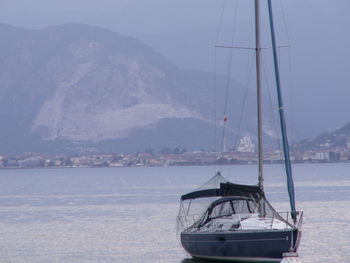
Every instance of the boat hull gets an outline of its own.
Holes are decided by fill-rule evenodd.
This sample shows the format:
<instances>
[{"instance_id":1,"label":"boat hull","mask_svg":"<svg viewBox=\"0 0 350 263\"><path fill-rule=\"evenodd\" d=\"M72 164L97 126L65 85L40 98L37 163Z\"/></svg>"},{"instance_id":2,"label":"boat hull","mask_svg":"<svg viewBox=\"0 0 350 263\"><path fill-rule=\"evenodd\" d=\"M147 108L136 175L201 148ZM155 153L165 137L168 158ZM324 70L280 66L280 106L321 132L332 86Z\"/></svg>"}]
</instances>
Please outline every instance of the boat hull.
<instances>
[{"instance_id":1,"label":"boat hull","mask_svg":"<svg viewBox=\"0 0 350 263\"><path fill-rule=\"evenodd\" d=\"M296 252L298 246L297 241L301 232L295 229L295 230L244 231L226 232L187 232L185 231L181 233L181 243L184 248L192 257L204 259L217 260L235 262L280 262L282 259L282 253L289 252L292 246Z\"/></svg>"}]
</instances>

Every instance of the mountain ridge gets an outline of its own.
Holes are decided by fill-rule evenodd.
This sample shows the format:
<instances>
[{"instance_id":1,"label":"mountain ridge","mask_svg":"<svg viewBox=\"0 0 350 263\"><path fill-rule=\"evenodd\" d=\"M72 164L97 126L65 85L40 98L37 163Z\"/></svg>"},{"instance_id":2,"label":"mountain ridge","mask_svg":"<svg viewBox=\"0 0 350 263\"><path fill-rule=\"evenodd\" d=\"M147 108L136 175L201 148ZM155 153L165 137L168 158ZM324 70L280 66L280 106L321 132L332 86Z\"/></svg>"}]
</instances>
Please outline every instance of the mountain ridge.
<instances>
[{"instance_id":1,"label":"mountain ridge","mask_svg":"<svg viewBox=\"0 0 350 263\"><path fill-rule=\"evenodd\" d=\"M159 121L170 119L174 122L181 119L196 120L214 126L213 114L215 105L212 98L213 94L212 87L213 76L209 73L193 70L181 69L148 46L134 38L121 35L105 29L83 24L70 23L59 26L52 26L39 30L29 30L0 24L0 36L3 40L0 57L0 93L0 117L7 123L0 128L0 136L5 139L0 142L0 146L4 152L41 150L50 151L54 148L65 150L66 145L84 144L88 145L105 140L116 140L125 138L135 130L150 127L156 128ZM195 138L196 134L188 134L188 136ZM219 82L224 83L224 78L219 78ZM234 84L240 90L239 84ZM219 89L218 93L224 93Z\"/></svg>"},{"instance_id":2,"label":"mountain ridge","mask_svg":"<svg viewBox=\"0 0 350 263\"><path fill-rule=\"evenodd\" d=\"M341 127L332 132L324 132L315 137L311 139L306 139L299 142L295 145L297 147L304 150L321 150L332 149L334 150L338 148L350 148L350 122L348 122Z\"/></svg>"}]
</instances>

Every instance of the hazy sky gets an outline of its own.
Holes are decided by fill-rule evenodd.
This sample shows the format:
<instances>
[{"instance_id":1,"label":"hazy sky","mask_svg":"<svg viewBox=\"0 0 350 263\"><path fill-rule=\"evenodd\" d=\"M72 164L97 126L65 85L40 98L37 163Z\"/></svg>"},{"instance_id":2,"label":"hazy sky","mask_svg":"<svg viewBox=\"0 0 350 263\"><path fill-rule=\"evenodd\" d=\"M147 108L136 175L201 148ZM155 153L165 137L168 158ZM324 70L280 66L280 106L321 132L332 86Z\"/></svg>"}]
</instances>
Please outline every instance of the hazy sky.
<instances>
[{"instance_id":1,"label":"hazy sky","mask_svg":"<svg viewBox=\"0 0 350 263\"><path fill-rule=\"evenodd\" d=\"M35 29L50 25L71 22L78 22L101 26L123 34L137 37L173 61L180 67L213 70L213 47L218 23L224 0L72 0L68 1L60 0L1 0L0 5L0 22ZM288 31L291 47L292 60L293 94L296 98L297 110L304 112L303 117L298 117L299 126L306 125L317 116L324 124L324 129L333 129L349 121L350 104L348 100L350 96L350 0L272 0L277 7L275 11L283 4L288 27ZM247 14L242 11L240 22L241 28L248 31L251 14ZM229 13L236 1L228 0L225 16L225 21L230 21ZM247 0L239 0L238 4L242 7L252 2ZM282 25L282 18L277 11L277 24ZM286 37L279 37L282 44L286 41ZM317 106L313 106L313 101L318 101Z\"/></svg>"}]
</instances>

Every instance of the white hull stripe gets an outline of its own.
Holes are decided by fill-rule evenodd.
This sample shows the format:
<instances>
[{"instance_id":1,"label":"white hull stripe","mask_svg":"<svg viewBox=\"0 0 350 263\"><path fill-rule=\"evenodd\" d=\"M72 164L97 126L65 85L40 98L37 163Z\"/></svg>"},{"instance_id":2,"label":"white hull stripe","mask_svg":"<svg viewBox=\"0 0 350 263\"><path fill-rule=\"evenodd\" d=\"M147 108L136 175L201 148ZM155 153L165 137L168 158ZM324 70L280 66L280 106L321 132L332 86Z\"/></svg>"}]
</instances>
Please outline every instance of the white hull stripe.
<instances>
[{"instance_id":1,"label":"white hull stripe","mask_svg":"<svg viewBox=\"0 0 350 263\"><path fill-rule=\"evenodd\" d=\"M265 241L273 241L288 240L288 238L276 238L274 239L259 239L235 240L223 240L225 241L217 240L210 240L206 241L194 240L182 240L183 243L214 243L212 242L218 243L222 243L239 242L248 242Z\"/></svg>"},{"instance_id":2,"label":"white hull stripe","mask_svg":"<svg viewBox=\"0 0 350 263\"><path fill-rule=\"evenodd\" d=\"M192 253L192 257L196 258L207 259L216 260L227 261L246 262L281 262L282 259L270 258L266 258L248 257L230 257L212 256L201 256L193 254Z\"/></svg>"}]
</instances>

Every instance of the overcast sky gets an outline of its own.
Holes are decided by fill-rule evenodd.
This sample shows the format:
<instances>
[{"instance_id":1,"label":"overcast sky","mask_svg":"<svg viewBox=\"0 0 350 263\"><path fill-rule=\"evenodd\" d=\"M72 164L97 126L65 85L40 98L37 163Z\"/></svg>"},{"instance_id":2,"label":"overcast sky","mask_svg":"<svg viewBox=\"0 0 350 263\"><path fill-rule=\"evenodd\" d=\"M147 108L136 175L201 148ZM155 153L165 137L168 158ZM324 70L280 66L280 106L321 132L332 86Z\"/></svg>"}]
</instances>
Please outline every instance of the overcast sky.
<instances>
[{"instance_id":1,"label":"overcast sky","mask_svg":"<svg viewBox=\"0 0 350 263\"><path fill-rule=\"evenodd\" d=\"M0 5L0 22L23 27L37 29L51 25L72 22L78 22L101 26L120 33L136 37L151 46L181 67L208 70L213 70L213 48L218 23L224 0L69 0L1 0ZM304 116L298 120L300 125L307 124L310 120L315 118L315 112L320 111L320 121L329 120L329 124L325 123L324 128L330 130L340 126L346 122L350 121L348 97L350 99L350 0L273 0L277 10L283 5L287 23L292 55L293 82L294 94L297 98L297 110L304 111ZM248 22L251 14L242 11L240 22L244 30L249 29ZM236 1L228 0L225 16L228 22L230 18L229 13ZM277 12L277 24L283 25L281 13ZM243 7L253 1L239 0L239 5ZM317 100L318 106L312 107L311 100ZM283 45L287 38L280 37L280 41Z\"/></svg>"}]
</instances>

